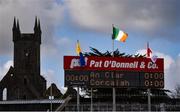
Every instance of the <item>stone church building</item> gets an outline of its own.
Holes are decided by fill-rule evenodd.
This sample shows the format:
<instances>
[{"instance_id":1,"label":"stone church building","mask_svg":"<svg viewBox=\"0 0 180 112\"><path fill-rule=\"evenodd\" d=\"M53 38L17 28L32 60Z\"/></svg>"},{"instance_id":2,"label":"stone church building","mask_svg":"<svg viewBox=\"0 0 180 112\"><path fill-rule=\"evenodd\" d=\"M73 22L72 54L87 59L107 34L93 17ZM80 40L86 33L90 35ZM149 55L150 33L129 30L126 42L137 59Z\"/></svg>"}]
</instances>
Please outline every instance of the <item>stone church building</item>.
<instances>
[{"instance_id":1,"label":"stone church building","mask_svg":"<svg viewBox=\"0 0 180 112\"><path fill-rule=\"evenodd\" d=\"M15 17L12 30L13 34L14 52L14 66L9 68L9 70L7 73L0 82L0 100L26 100L41 99L45 98L46 85L46 81L44 77L41 75L40 70L40 53L41 37L41 33L40 20L36 18L35 21L34 29L34 33L21 33L18 19L17 21Z\"/></svg>"}]
</instances>

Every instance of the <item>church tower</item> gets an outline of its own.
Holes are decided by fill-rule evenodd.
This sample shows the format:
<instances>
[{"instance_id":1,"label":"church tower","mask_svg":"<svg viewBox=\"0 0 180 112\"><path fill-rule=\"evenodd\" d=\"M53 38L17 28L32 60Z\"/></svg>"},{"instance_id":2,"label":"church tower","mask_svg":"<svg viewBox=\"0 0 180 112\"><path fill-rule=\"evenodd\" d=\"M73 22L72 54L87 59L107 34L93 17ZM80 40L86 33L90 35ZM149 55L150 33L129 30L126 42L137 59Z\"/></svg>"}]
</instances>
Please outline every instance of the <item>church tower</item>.
<instances>
[{"instance_id":1,"label":"church tower","mask_svg":"<svg viewBox=\"0 0 180 112\"><path fill-rule=\"evenodd\" d=\"M5 88L7 92L7 100L27 99L41 99L45 96L43 96L46 89L46 80L40 74L40 53L41 37L41 33L40 20L36 18L35 17L34 33L21 33L18 19L14 18L14 21L12 30L13 34L14 50L14 67L11 67L8 72L1 81L0 84L0 91L2 99L3 99L3 93Z\"/></svg>"},{"instance_id":2,"label":"church tower","mask_svg":"<svg viewBox=\"0 0 180 112\"><path fill-rule=\"evenodd\" d=\"M29 34L22 33L22 35L20 29L19 25L19 21L17 19L17 23L16 25L16 21L14 18L13 33L14 51L14 67L16 71L17 74L21 74L27 76L24 74L28 74L34 76L40 75L40 51L41 37L41 33L40 22L36 17L35 22L34 29L34 33L27 33Z\"/></svg>"}]
</instances>

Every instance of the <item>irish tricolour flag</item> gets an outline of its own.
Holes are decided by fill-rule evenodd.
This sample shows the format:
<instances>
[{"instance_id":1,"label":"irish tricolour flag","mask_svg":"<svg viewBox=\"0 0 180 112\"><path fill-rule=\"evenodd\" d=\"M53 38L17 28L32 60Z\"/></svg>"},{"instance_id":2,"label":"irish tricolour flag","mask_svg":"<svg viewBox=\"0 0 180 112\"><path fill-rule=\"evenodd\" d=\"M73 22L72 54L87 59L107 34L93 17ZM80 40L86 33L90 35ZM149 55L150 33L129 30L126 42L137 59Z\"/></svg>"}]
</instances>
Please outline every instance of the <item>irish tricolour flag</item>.
<instances>
[{"instance_id":1,"label":"irish tricolour flag","mask_svg":"<svg viewBox=\"0 0 180 112\"><path fill-rule=\"evenodd\" d=\"M125 42L128 36L128 34L124 32L121 30L120 30L117 28L113 26L113 34L112 39L117 40L123 42Z\"/></svg>"}]
</instances>

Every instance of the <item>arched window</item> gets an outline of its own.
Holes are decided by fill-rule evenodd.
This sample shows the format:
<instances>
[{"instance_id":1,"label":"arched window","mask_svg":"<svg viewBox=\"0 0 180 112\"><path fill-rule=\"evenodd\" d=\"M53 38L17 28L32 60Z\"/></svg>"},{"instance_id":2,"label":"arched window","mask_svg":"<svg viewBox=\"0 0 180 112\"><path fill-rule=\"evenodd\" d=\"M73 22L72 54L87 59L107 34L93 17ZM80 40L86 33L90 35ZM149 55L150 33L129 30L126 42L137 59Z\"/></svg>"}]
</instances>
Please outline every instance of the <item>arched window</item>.
<instances>
[{"instance_id":1,"label":"arched window","mask_svg":"<svg viewBox=\"0 0 180 112\"><path fill-rule=\"evenodd\" d=\"M23 98L25 101L27 98L27 97L24 93Z\"/></svg>"},{"instance_id":2,"label":"arched window","mask_svg":"<svg viewBox=\"0 0 180 112\"><path fill-rule=\"evenodd\" d=\"M4 88L3 90L3 94L2 98L4 99L1 100L7 100L7 88Z\"/></svg>"},{"instance_id":3,"label":"arched window","mask_svg":"<svg viewBox=\"0 0 180 112\"><path fill-rule=\"evenodd\" d=\"M27 85L27 79L28 78L24 77L24 85Z\"/></svg>"}]
</instances>

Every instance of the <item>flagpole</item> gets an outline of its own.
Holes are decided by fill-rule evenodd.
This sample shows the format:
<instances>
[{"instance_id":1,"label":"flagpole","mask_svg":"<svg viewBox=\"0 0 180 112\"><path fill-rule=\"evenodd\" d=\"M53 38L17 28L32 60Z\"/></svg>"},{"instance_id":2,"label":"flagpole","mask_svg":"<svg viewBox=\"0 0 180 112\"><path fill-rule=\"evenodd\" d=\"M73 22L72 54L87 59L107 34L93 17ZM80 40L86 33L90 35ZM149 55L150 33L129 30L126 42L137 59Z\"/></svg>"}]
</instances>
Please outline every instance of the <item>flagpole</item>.
<instances>
[{"instance_id":1,"label":"flagpole","mask_svg":"<svg viewBox=\"0 0 180 112\"><path fill-rule=\"evenodd\" d=\"M113 89L113 111L116 111L116 90L114 86ZM112 56L114 57L114 39L113 38L114 38L112 33ZM112 27L114 27L114 24L112 24Z\"/></svg>"},{"instance_id":2,"label":"flagpole","mask_svg":"<svg viewBox=\"0 0 180 112\"><path fill-rule=\"evenodd\" d=\"M112 39L112 55L114 58L114 39Z\"/></svg>"},{"instance_id":3,"label":"flagpole","mask_svg":"<svg viewBox=\"0 0 180 112\"><path fill-rule=\"evenodd\" d=\"M79 103L80 105L79 96L79 86L77 86L77 111L79 112ZM76 47L76 51L77 53L80 52L78 47L78 49L77 50L77 46ZM79 40L77 40L77 44L75 45L80 45L79 44Z\"/></svg>"},{"instance_id":4,"label":"flagpole","mask_svg":"<svg viewBox=\"0 0 180 112\"><path fill-rule=\"evenodd\" d=\"M114 58L114 38L112 33L112 55ZM112 29L114 26L114 24L112 24Z\"/></svg>"},{"instance_id":5,"label":"flagpole","mask_svg":"<svg viewBox=\"0 0 180 112\"><path fill-rule=\"evenodd\" d=\"M147 46L146 51L147 49L147 54L146 54L148 58L149 56L148 50L149 46L149 42L147 42L146 48Z\"/></svg>"},{"instance_id":6,"label":"flagpole","mask_svg":"<svg viewBox=\"0 0 180 112\"><path fill-rule=\"evenodd\" d=\"M151 98L150 93L151 95L151 89L149 88L147 88L148 98L148 111L150 112L151 110ZM147 55L146 53L147 57L150 57L149 50L149 42L147 42L147 47L146 45L147 49Z\"/></svg>"}]
</instances>

